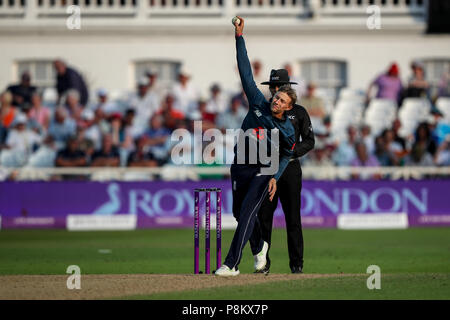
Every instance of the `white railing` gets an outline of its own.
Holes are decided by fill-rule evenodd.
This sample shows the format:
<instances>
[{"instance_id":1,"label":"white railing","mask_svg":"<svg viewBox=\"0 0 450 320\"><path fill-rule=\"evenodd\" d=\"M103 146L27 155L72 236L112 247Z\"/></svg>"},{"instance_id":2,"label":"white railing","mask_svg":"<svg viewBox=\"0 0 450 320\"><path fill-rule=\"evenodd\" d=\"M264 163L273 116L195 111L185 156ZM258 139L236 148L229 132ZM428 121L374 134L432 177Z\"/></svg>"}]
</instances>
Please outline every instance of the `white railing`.
<instances>
[{"instance_id":1,"label":"white railing","mask_svg":"<svg viewBox=\"0 0 450 320\"><path fill-rule=\"evenodd\" d=\"M185 16L194 15L221 15L223 11L224 7L224 0L150 0L149 6L144 5L145 9L144 9L148 15L187 15Z\"/></svg>"},{"instance_id":2,"label":"white railing","mask_svg":"<svg viewBox=\"0 0 450 320\"><path fill-rule=\"evenodd\" d=\"M17 17L24 16L25 12L25 4L20 1L16 0L11 1L5 0L7 1L2 1L0 4L0 17Z\"/></svg>"},{"instance_id":3,"label":"white railing","mask_svg":"<svg viewBox=\"0 0 450 320\"><path fill-rule=\"evenodd\" d=\"M69 5L77 5L80 7L82 16L109 16L113 17L118 16L135 15L136 9L135 1L131 0L102 0L99 2L96 0L92 0L88 1L84 0L39 0L35 5L35 11L38 16L58 16L62 15L67 16L66 10ZM34 0L26 0L30 2Z\"/></svg>"},{"instance_id":4,"label":"white railing","mask_svg":"<svg viewBox=\"0 0 450 320\"><path fill-rule=\"evenodd\" d=\"M59 176L83 176L88 180L156 180L154 179L175 181L192 180L196 181L201 180L201 176L221 176L228 177L230 173L230 166L212 167L178 166L164 166L166 167L148 168L136 168L132 167L110 168L79 167L75 168L4 168L0 167L0 175L4 180L11 179L20 181L35 180L53 180ZM357 179L368 180L372 179L395 180L423 179L432 177L450 179L450 166L444 167L316 167L306 166L302 168L303 179L322 180L344 180Z\"/></svg>"},{"instance_id":5,"label":"white railing","mask_svg":"<svg viewBox=\"0 0 450 320\"><path fill-rule=\"evenodd\" d=\"M369 6L374 5L378 6L381 10L380 14L394 14L425 15L428 4L428 0L352 0L322 0L321 14L344 14L348 15L353 14L366 14L366 10Z\"/></svg>"},{"instance_id":6,"label":"white railing","mask_svg":"<svg viewBox=\"0 0 450 320\"><path fill-rule=\"evenodd\" d=\"M151 18L152 16L177 17L183 16L192 18L209 16L214 17L220 16L228 18L234 15L251 16L289 16L302 18L339 15L367 15L366 8L371 5L379 5L382 14L417 15L425 16L429 0L288 0L2 0L0 4L0 18L9 18L13 17L25 19L33 19L53 17L58 17L62 15L67 15L66 10L69 5L79 5L83 17L100 17L109 18L129 16L130 18L143 19Z\"/></svg>"},{"instance_id":7,"label":"white railing","mask_svg":"<svg viewBox=\"0 0 450 320\"><path fill-rule=\"evenodd\" d=\"M250 4L248 0L232 0L234 8L238 15L245 16L257 15L261 16L286 15L296 15L303 14L309 12L309 6L302 0L250 0Z\"/></svg>"}]
</instances>

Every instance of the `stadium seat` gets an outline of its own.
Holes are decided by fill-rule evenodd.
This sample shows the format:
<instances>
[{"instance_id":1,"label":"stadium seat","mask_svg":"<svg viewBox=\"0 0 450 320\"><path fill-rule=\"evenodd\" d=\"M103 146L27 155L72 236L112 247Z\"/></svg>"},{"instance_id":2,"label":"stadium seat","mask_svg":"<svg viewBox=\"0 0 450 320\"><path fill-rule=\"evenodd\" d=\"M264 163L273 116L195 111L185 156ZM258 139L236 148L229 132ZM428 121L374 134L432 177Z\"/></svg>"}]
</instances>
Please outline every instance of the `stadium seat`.
<instances>
[{"instance_id":1,"label":"stadium seat","mask_svg":"<svg viewBox=\"0 0 450 320\"><path fill-rule=\"evenodd\" d=\"M343 121L346 125L350 124L358 126L362 120L363 110L363 105L356 101L342 101L338 102L335 108L332 112L332 122L338 121L341 122Z\"/></svg>"},{"instance_id":2,"label":"stadium seat","mask_svg":"<svg viewBox=\"0 0 450 320\"><path fill-rule=\"evenodd\" d=\"M358 102L362 104L364 104L365 98L365 94L362 90L347 88L342 88L339 94L339 101L337 102Z\"/></svg>"},{"instance_id":3,"label":"stadium seat","mask_svg":"<svg viewBox=\"0 0 450 320\"><path fill-rule=\"evenodd\" d=\"M327 113L329 114L333 111L334 104L336 97L335 90L331 88L317 88L315 92L316 96L317 96L323 99L325 103L325 108ZM301 103L301 98L300 100L300 105Z\"/></svg>"},{"instance_id":4,"label":"stadium seat","mask_svg":"<svg viewBox=\"0 0 450 320\"><path fill-rule=\"evenodd\" d=\"M399 136L406 138L414 134L415 131L418 125L418 122L414 120L404 120L400 119L402 125L401 126L398 132Z\"/></svg>"},{"instance_id":5,"label":"stadium seat","mask_svg":"<svg viewBox=\"0 0 450 320\"><path fill-rule=\"evenodd\" d=\"M357 97L364 97L365 94L364 91L363 91L359 89L354 89L346 87L344 88L342 88L339 95L340 99L344 98Z\"/></svg>"},{"instance_id":6,"label":"stadium seat","mask_svg":"<svg viewBox=\"0 0 450 320\"><path fill-rule=\"evenodd\" d=\"M395 102L391 100L385 99L372 99L368 107L365 112L364 117L364 122L371 127L372 134L376 135L380 134L383 129L390 128L397 115L397 106Z\"/></svg>"},{"instance_id":7,"label":"stadium seat","mask_svg":"<svg viewBox=\"0 0 450 320\"><path fill-rule=\"evenodd\" d=\"M418 98L406 98L403 102L403 103L400 109L400 112L409 117L415 117L420 121L425 121L427 118L430 112L431 106L430 102L426 99Z\"/></svg>"},{"instance_id":8,"label":"stadium seat","mask_svg":"<svg viewBox=\"0 0 450 320\"><path fill-rule=\"evenodd\" d=\"M396 111L397 107L397 105L395 101L388 99L372 99L369 104L368 109L373 109L378 110L380 109L385 110L392 110Z\"/></svg>"},{"instance_id":9,"label":"stadium seat","mask_svg":"<svg viewBox=\"0 0 450 320\"><path fill-rule=\"evenodd\" d=\"M361 111L364 107L363 103L360 102L356 100L339 100L336 105L336 109L344 109L348 110Z\"/></svg>"},{"instance_id":10,"label":"stadium seat","mask_svg":"<svg viewBox=\"0 0 450 320\"><path fill-rule=\"evenodd\" d=\"M372 136L376 137L376 136L380 135L383 130L391 127L393 122L387 121L384 119L374 119L374 118L369 121L365 120L364 123L370 127Z\"/></svg>"},{"instance_id":11,"label":"stadium seat","mask_svg":"<svg viewBox=\"0 0 450 320\"><path fill-rule=\"evenodd\" d=\"M398 117L402 124L402 126L399 131L399 136L406 137L414 133L414 131L420 122L428 121L430 113L431 107L430 103L427 99L417 98L406 98L403 102L398 113Z\"/></svg>"}]
</instances>

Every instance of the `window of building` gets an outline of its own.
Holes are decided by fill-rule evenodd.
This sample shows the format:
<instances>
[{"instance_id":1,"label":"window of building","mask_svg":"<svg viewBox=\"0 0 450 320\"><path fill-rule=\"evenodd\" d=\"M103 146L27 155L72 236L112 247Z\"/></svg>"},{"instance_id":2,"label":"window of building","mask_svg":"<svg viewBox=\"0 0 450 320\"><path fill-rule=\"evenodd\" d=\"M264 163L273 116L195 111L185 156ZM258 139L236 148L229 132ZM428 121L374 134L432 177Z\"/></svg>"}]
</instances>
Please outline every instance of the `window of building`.
<instances>
[{"instance_id":1,"label":"window of building","mask_svg":"<svg viewBox=\"0 0 450 320\"><path fill-rule=\"evenodd\" d=\"M24 72L28 71L30 73L32 85L40 87L54 87L56 82L56 78L55 71L53 67L53 60L21 60L16 63L16 71L15 78L20 81L21 76Z\"/></svg>"},{"instance_id":2,"label":"window of building","mask_svg":"<svg viewBox=\"0 0 450 320\"><path fill-rule=\"evenodd\" d=\"M315 60L304 60L300 61L301 75L308 82L315 82L319 88L326 89L333 91L337 97L340 89L347 86L347 65L346 61L326 59L317 59Z\"/></svg>"},{"instance_id":3,"label":"window of building","mask_svg":"<svg viewBox=\"0 0 450 320\"><path fill-rule=\"evenodd\" d=\"M444 75L445 74L450 75L450 58L425 58L421 59L416 59L424 64L425 72L425 77L427 81L428 81L430 85L430 89L429 93L431 98L435 98L439 92L439 86Z\"/></svg>"},{"instance_id":4,"label":"window of building","mask_svg":"<svg viewBox=\"0 0 450 320\"><path fill-rule=\"evenodd\" d=\"M150 70L158 75L158 84L164 87L168 87L176 80L178 72L181 66L181 63L177 61L151 60L146 60L144 61L139 61L135 62L135 71L134 76L136 83L140 77L144 76L147 70Z\"/></svg>"},{"instance_id":5,"label":"window of building","mask_svg":"<svg viewBox=\"0 0 450 320\"><path fill-rule=\"evenodd\" d=\"M441 79L444 72L449 72L450 68L450 58L446 58L448 59L423 59L422 61L425 67L425 75L427 80L433 85L437 85Z\"/></svg>"}]
</instances>

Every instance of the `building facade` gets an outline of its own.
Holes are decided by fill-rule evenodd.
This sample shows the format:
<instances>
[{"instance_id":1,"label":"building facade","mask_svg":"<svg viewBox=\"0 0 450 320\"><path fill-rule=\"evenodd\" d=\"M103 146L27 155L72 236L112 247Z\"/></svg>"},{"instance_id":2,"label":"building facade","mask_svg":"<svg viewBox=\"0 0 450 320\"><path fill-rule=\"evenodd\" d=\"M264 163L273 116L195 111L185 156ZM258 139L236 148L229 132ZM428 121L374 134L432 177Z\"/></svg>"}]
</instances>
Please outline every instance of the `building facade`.
<instances>
[{"instance_id":1,"label":"building facade","mask_svg":"<svg viewBox=\"0 0 450 320\"><path fill-rule=\"evenodd\" d=\"M54 76L51 61L56 58L64 59L83 73L92 92L101 86L113 92L133 89L137 80L146 69L158 71L161 85L169 85L175 78L178 70L183 69L192 76L192 80L207 96L209 86L214 82L231 91L239 90L239 79L236 68L232 16L239 15L246 19L245 33L250 59L262 61L263 75L268 76L271 68L280 68L286 63L292 64L296 76L305 81L314 81L321 87L336 91L344 87L366 90L372 79L385 70L391 62L397 61L402 79L406 81L410 74L410 62L421 59L427 67L427 76L433 84L450 66L450 35L431 35L426 33L428 1L424 0L9 0L0 2L0 88L17 81L23 71L28 70L32 73L34 83L43 86L53 86Z\"/></svg>"}]
</instances>

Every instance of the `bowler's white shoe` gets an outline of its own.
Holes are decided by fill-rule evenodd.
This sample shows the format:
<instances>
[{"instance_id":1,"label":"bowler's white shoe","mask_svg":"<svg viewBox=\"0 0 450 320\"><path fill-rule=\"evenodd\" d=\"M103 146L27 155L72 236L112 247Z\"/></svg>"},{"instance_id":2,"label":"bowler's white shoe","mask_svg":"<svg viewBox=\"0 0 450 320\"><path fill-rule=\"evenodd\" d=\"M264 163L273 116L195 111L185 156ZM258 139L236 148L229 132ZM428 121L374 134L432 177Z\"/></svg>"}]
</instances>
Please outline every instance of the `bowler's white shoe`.
<instances>
[{"instance_id":1,"label":"bowler's white shoe","mask_svg":"<svg viewBox=\"0 0 450 320\"><path fill-rule=\"evenodd\" d=\"M263 270L266 265L267 261L266 256L267 256L267 252L269 247L268 243L264 241L263 247L261 251L256 255L254 255L254 268L256 272Z\"/></svg>"},{"instance_id":2,"label":"bowler's white shoe","mask_svg":"<svg viewBox=\"0 0 450 320\"><path fill-rule=\"evenodd\" d=\"M220 276L235 276L239 275L240 271L239 270L235 270L235 268L231 269L226 265L224 263L217 271L216 269L215 275Z\"/></svg>"}]
</instances>

